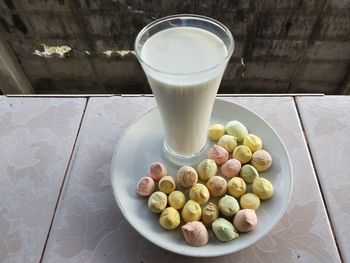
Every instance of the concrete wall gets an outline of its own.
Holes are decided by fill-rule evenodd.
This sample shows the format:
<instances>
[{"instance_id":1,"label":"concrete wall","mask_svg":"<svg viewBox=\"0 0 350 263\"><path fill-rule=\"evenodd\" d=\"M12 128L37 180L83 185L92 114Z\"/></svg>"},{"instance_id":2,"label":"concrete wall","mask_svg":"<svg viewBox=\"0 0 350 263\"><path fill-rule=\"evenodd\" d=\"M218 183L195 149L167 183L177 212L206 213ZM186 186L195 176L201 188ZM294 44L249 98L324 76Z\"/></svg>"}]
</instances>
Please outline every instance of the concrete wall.
<instances>
[{"instance_id":1,"label":"concrete wall","mask_svg":"<svg viewBox=\"0 0 350 263\"><path fill-rule=\"evenodd\" d=\"M335 94L343 92L349 87L350 57L350 0L262 0L258 1L252 0L193 0L155 0L151 1L137 0L0 0L0 29L4 39L14 51L24 71L37 93L150 93L149 87L142 71L134 56L121 51L132 50L135 37L140 29L155 18L177 13L195 13L212 17L226 24L233 33L236 41L236 48L228 66L219 93L265 93L316 92ZM45 53L42 44L49 46L67 46L72 49L57 55L52 48ZM106 51L117 51L108 56Z\"/></svg>"}]
</instances>

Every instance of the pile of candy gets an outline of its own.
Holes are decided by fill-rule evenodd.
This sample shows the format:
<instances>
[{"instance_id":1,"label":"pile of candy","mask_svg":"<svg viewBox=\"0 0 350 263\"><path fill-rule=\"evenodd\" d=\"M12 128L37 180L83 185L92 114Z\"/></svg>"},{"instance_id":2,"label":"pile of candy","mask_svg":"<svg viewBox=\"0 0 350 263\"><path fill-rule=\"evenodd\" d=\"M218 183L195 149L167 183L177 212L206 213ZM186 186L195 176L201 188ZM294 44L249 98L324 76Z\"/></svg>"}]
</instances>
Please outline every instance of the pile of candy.
<instances>
[{"instance_id":1,"label":"pile of candy","mask_svg":"<svg viewBox=\"0 0 350 263\"><path fill-rule=\"evenodd\" d=\"M181 228L186 242L192 246L203 246L207 244L209 239L208 229L212 229L216 237L223 242L229 241L238 237L240 233L248 232L255 229L258 221L255 211L259 208L261 202L271 198L273 194L273 186L269 180L261 177L259 173L266 171L271 167L272 163L271 155L263 149L263 142L257 135L249 134L247 128L237 120L228 122L225 126L221 124L215 124L209 127L208 137L217 143L208 151L208 158L199 163L197 170L189 166L183 166L177 172L176 177L170 176L165 165L159 162L151 164L147 176L141 178L137 186L137 193L143 197L148 197L148 207L154 213L160 214L159 223L165 229L169 230L176 229L180 224L182 219L185 223ZM251 184L251 192L247 192L247 184ZM214 199L219 201L214 203Z\"/></svg>"}]
</instances>

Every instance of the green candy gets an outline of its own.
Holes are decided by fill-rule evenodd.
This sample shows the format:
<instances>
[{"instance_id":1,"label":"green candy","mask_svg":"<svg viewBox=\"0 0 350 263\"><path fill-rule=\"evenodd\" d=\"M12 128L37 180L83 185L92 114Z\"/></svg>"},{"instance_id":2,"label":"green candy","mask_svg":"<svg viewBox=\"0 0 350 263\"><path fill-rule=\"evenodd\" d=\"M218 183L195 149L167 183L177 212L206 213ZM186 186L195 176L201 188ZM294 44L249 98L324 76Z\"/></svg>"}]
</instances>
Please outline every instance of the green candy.
<instances>
[{"instance_id":1,"label":"green candy","mask_svg":"<svg viewBox=\"0 0 350 263\"><path fill-rule=\"evenodd\" d=\"M198 165L197 170L198 176L201 180L206 181L210 179L212 177L216 175L218 168L217 170L217 165L214 160L210 159L205 159Z\"/></svg>"},{"instance_id":2,"label":"green candy","mask_svg":"<svg viewBox=\"0 0 350 263\"><path fill-rule=\"evenodd\" d=\"M223 218L218 218L213 222L212 227L213 231L215 235L220 241L225 242L232 240L240 236L239 235L237 232L237 231L233 225L227 220Z\"/></svg>"},{"instance_id":3,"label":"green candy","mask_svg":"<svg viewBox=\"0 0 350 263\"><path fill-rule=\"evenodd\" d=\"M259 174L257 170L252 165L246 164L241 169L240 174L241 178L246 182L244 183L253 183L254 179L258 178L259 176Z\"/></svg>"},{"instance_id":4,"label":"green candy","mask_svg":"<svg viewBox=\"0 0 350 263\"><path fill-rule=\"evenodd\" d=\"M231 121L229 121L225 126L225 130L227 134L234 136L237 140L238 142L242 142L245 136L248 135L248 131L246 127L240 122L235 120Z\"/></svg>"},{"instance_id":5,"label":"green candy","mask_svg":"<svg viewBox=\"0 0 350 263\"><path fill-rule=\"evenodd\" d=\"M227 217L231 217L239 211L240 207L238 201L233 197L229 195L226 195L220 199L218 205L220 211L223 216Z\"/></svg>"}]
</instances>

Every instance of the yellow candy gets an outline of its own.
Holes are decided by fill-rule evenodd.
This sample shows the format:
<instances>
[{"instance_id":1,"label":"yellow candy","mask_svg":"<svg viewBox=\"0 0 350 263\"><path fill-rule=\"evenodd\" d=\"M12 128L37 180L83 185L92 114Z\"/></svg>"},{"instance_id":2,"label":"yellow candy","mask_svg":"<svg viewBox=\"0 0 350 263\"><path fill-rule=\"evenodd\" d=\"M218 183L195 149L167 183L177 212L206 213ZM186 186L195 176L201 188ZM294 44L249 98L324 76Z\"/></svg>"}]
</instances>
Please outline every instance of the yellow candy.
<instances>
[{"instance_id":1,"label":"yellow candy","mask_svg":"<svg viewBox=\"0 0 350 263\"><path fill-rule=\"evenodd\" d=\"M168 199L169 205L177 210L181 210L184 206L186 202L186 198L184 194L182 192L178 191L172 191L168 197Z\"/></svg>"},{"instance_id":2,"label":"yellow candy","mask_svg":"<svg viewBox=\"0 0 350 263\"><path fill-rule=\"evenodd\" d=\"M160 191L156 191L158 192L155 192L149 197L148 202L148 206L150 210L154 213L160 213L166 208L167 204L167 198L166 194Z\"/></svg>"},{"instance_id":3,"label":"yellow candy","mask_svg":"<svg viewBox=\"0 0 350 263\"><path fill-rule=\"evenodd\" d=\"M262 149L262 140L257 136L253 134L248 134L248 135L244 137L243 144L244 145L246 145L253 153L257 151Z\"/></svg>"},{"instance_id":4,"label":"yellow candy","mask_svg":"<svg viewBox=\"0 0 350 263\"><path fill-rule=\"evenodd\" d=\"M178 211L172 207L167 207L169 208L164 209L161 214L159 220L160 225L164 228L168 230L171 230L176 228L180 223L180 216Z\"/></svg>"},{"instance_id":5,"label":"yellow candy","mask_svg":"<svg viewBox=\"0 0 350 263\"><path fill-rule=\"evenodd\" d=\"M273 186L271 183L271 182L264 178L258 177L260 178L256 178L253 182L252 187L253 194L254 193L259 196L260 199L265 200L266 200L272 197L273 193Z\"/></svg>"},{"instance_id":6,"label":"yellow candy","mask_svg":"<svg viewBox=\"0 0 350 263\"><path fill-rule=\"evenodd\" d=\"M202 205L206 203L209 199L210 197L210 193L208 189L205 185L201 184L197 183L199 184L196 184L190 189L189 196L191 200L195 201L199 204Z\"/></svg>"},{"instance_id":7,"label":"yellow candy","mask_svg":"<svg viewBox=\"0 0 350 263\"><path fill-rule=\"evenodd\" d=\"M246 184L242 178L238 177L233 177L233 178L229 180L228 184L227 189L230 195L231 195L236 198L238 198L245 194L246 190Z\"/></svg>"},{"instance_id":8,"label":"yellow candy","mask_svg":"<svg viewBox=\"0 0 350 263\"><path fill-rule=\"evenodd\" d=\"M260 200L258 196L256 194L252 193L247 193L242 196L241 195L240 202L241 208L246 209L251 209L256 210L260 205Z\"/></svg>"},{"instance_id":9,"label":"yellow candy","mask_svg":"<svg viewBox=\"0 0 350 263\"><path fill-rule=\"evenodd\" d=\"M189 222L194 221L198 221L200 220L202 211L200 205L196 202L192 200L188 200L182 210L181 214L183 219L186 223Z\"/></svg>"},{"instance_id":10,"label":"yellow candy","mask_svg":"<svg viewBox=\"0 0 350 263\"><path fill-rule=\"evenodd\" d=\"M158 184L159 190L167 194L168 194L172 192L176 189L176 184L174 178L171 176L163 176L160 180Z\"/></svg>"},{"instance_id":11,"label":"yellow candy","mask_svg":"<svg viewBox=\"0 0 350 263\"><path fill-rule=\"evenodd\" d=\"M214 124L209 127L208 135L211 140L216 141L220 139L220 137L224 135L225 133L225 127L223 125L219 124Z\"/></svg>"},{"instance_id":12,"label":"yellow candy","mask_svg":"<svg viewBox=\"0 0 350 263\"><path fill-rule=\"evenodd\" d=\"M241 146L236 147L233 153L233 158L238 160L243 164L249 162L252 156L252 152L251 151L248 147L244 145L239 145Z\"/></svg>"}]
</instances>

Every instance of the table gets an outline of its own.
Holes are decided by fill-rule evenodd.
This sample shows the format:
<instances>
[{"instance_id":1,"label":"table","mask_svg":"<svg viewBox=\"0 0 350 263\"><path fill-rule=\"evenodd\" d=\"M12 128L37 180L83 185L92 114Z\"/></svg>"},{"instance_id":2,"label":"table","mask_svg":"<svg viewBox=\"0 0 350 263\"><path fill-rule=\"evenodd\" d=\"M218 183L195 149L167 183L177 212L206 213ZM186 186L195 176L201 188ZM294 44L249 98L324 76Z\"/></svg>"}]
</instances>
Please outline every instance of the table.
<instances>
[{"instance_id":1,"label":"table","mask_svg":"<svg viewBox=\"0 0 350 263\"><path fill-rule=\"evenodd\" d=\"M51 97L0 97L0 262L180 262L250 262L350 262L350 234L350 185L349 181L350 161L350 97L293 95L279 96L266 95L262 96L226 96L222 98L242 105L258 113L276 129L288 149L293 167L294 185L292 196L287 212L274 230L254 245L238 253L222 257L202 259L185 257L168 252L152 244L137 233L124 219L115 202L110 181L110 163L116 143L127 126L146 111L156 105L152 96L93 96Z\"/></svg>"}]
</instances>

